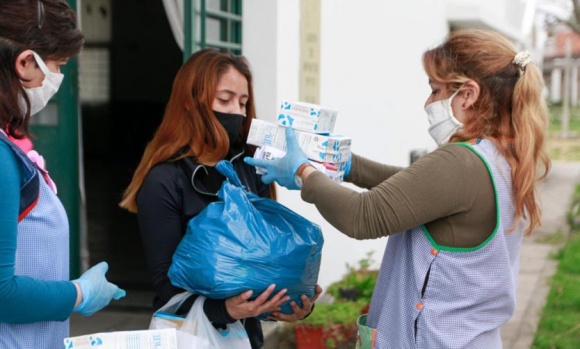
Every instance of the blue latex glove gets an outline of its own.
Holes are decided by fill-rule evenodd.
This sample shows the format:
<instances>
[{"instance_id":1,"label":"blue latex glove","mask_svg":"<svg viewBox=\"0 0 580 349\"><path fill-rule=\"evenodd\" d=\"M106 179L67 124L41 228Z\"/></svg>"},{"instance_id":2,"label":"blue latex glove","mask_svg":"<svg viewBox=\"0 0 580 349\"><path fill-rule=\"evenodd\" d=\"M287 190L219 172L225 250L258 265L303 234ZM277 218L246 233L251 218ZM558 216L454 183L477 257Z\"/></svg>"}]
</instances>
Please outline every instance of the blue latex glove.
<instances>
[{"instance_id":1,"label":"blue latex glove","mask_svg":"<svg viewBox=\"0 0 580 349\"><path fill-rule=\"evenodd\" d=\"M291 127L286 127L286 153L284 157L272 160L256 159L249 157L244 158L244 161L248 164L257 167L261 167L266 169L267 173L262 176L262 180L265 184L269 184L275 181L282 186L292 190L300 189L296 182L295 175L300 165L309 161L304 153L298 144L295 133Z\"/></svg>"},{"instance_id":2,"label":"blue latex glove","mask_svg":"<svg viewBox=\"0 0 580 349\"><path fill-rule=\"evenodd\" d=\"M105 262L101 262L83 273L79 279L73 280L75 282L79 285L82 293L83 300L77 307L72 310L86 316L91 315L108 305L112 298L113 299L117 300L125 296L126 292L115 285L106 280L105 275L108 270L108 264Z\"/></svg>"}]
</instances>

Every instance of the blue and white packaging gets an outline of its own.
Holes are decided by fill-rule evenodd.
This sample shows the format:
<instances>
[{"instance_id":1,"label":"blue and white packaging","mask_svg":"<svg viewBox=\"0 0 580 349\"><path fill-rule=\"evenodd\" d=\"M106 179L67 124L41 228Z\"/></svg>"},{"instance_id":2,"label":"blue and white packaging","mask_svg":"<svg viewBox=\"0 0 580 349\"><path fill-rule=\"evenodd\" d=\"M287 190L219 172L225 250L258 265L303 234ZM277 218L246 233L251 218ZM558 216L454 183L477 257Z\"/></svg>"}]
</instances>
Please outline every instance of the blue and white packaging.
<instances>
[{"instance_id":1,"label":"blue and white packaging","mask_svg":"<svg viewBox=\"0 0 580 349\"><path fill-rule=\"evenodd\" d=\"M98 333L74 337L64 338L64 349L89 349L93 348L106 349L178 349L178 345L177 332L175 328L168 328L166 329L127 331L122 331ZM193 341L183 342L183 344L188 344L187 348L202 348L201 346L189 345L190 344L195 344L195 337L191 336Z\"/></svg>"},{"instance_id":2,"label":"blue and white packaging","mask_svg":"<svg viewBox=\"0 0 580 349\"><path fill-rule=\"evenodd\" d=\"M329 134L333 132L338 112L334 110L317 105L303 102L297 102L283 101L281 104L279 113L277 119L277 123L282 126L292 126L294 129L309 132L321 134Z\"/></svg>"},{"instance_id":3,"label":"blue and white packaging","mask_svg":"<svg viewBox=\"0 0 580 349\"><path fill-rule=\"evenodd\" d=\"M340 163L338 164L326 162L325 163L309 160L310 164L318 170L328 176L332 180L336 182L341 183L344 178L344 168L346 163ZM274 159L283 157L286 153L285 151L274 148L270 146L264 146L256 149L254 154L254 158L259 159L273 160ZM266 169L261 167L256 167L256 173L263 175L267 173Z\"/></svg>"},{"instance_id":4,"label":"blue and white packaging","mask_svg":"<svg viewBox=\"0 0 580 349\"><path fill-rule=\"evenodd\" d=\"M320 162L324 162L339 163L347 161L350 153L351 141L350 137L339 135L322 135L296 130L295 131L298 143L309 159ZM253 119L250 128L247 143L260 147L265 146L270 146L282 150L286 149L285 127L259 119Z\"/></svg>"}]
</instances>

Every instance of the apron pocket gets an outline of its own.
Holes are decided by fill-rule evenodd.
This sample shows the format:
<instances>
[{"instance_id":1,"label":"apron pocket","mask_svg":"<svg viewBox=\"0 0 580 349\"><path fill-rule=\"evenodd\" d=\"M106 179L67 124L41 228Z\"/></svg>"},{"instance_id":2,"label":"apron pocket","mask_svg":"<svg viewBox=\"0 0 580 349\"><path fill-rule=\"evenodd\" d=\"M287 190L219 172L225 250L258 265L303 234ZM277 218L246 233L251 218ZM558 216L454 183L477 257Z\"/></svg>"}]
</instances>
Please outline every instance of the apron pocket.
<instances>
[{"instance_id":1,"label":"apron pocket","mask_svg":"<svg viewBox=\"0 0 580 349\"><path fill-rule=\"evenodd\" d=\"M376 329L366 326L367 318L367 314L360 316L357 321L358 329L357 338L356 349L374 349L375 347Z\"/></svg>"}]
</instances>

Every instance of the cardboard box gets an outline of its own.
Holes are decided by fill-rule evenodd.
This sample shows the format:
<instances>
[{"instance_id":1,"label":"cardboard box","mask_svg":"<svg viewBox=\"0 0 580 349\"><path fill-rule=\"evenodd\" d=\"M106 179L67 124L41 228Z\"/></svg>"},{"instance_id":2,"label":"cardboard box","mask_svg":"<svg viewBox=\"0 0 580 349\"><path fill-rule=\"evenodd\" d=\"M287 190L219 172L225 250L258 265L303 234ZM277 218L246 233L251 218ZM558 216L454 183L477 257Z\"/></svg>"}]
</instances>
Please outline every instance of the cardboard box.
<instances>
[{"instance_id":1,"label":"cardboard box","mask_svg":"<svg viewBox=\"0 0 580 349\"><path fill-rule=\"evenodd\" d=\"M333 131L337 116L337 111L317 105L303 102L297 102L283 101L281 104L277 120L278 124L282 126L291 126L295 129L315 133L332 133Z\"/></svg>"},{"instance_id":2,"label":"cardboard box","mask_svg":"<svg viewBox=\"0 0 580 349\"><path fill-rule=\"evenodd\" d=\"M94 348L105 349L177 349L177 333L175 329L169 329L148 330L132 331L123 331L98 333L81 336L65 338L64 343L65 349L90 349Z\"/></svg>"}]
</instances>

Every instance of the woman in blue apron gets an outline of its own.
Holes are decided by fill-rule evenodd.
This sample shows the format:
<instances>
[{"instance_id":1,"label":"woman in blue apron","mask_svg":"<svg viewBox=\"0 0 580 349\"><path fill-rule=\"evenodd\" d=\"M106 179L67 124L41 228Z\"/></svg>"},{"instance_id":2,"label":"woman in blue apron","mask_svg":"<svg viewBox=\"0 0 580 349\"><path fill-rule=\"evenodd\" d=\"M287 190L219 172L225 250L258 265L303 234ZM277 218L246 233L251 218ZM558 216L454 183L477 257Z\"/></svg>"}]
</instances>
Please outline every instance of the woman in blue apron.
<instances>
[{"instance_id":1,"label":"woman in blue apron","mask_svg":"<svg viewBox=\"0 0 580 349\"><path fill-rule=\"evenodd\" d=\"M46 106L49 99L56 93L63 78L59 68L72 56L79 52L84 40L76 25L75 14L64 0L15 0L0 2L0 260L0 348L61 348L64 344L63 339L69 335L68 319L73 310L85 315L90 315L107 305L112 298L119 299L126 293L106 280L107 264L103 262L88 270L77 280L69 281L69 228L66 213L56 194L56 186L44 168L43 159L34 151L27 154L10 140L29 136L28 125L31 117Z\"/></svg>"},{"instance_id":2,"label":"woman in blue apron","mask_svg":"<svg viewBox=\"0 0 580 349\"><path fill-rule=\"evenodd\" d=\"M269 161L246 158L246 162L267 169L268 174L261 178L267 183L275 181L289 188L299 188L295 176L302 181L302 199L315 205L324 218L344 234L357 239L368 239L389 236L368 315L359 319L359 348L501 348L500 328L514 313L519 261L519 251L523 236L540 224L541 214L535 191L536 181L548 172L550 165L544 149L544 135L547 125L547 110L542 95L543 83L541 71L532 63L528 52L517 52L507 39L496 33L478 30L453 31L444 43L424 54L423 63L432 91L425 104L430 134L440 147L405 168L383 165L353 154L346 180L368 190L360 193L340 186L312 167L297 144L292 130L287 128L288 152L284 158Z\"/></svg>"}]
</instances>

